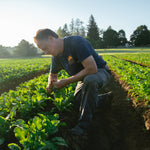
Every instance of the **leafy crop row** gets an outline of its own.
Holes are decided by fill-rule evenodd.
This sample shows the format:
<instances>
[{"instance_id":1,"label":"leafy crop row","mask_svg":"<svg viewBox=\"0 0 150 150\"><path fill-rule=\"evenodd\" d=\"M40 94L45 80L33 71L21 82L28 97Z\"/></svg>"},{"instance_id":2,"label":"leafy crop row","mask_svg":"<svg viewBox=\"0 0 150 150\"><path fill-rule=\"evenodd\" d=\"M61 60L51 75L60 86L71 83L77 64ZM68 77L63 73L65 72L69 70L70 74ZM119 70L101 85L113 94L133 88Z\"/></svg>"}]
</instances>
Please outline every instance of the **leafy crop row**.
<instances>
[{"instance_id":1,"label":"leafy crop row","mask_svg":"<svg viewBox=\"0 0 150 150\"><path fill-rule=\"evenodd\" d=\"M150 53L140 53L138 54L125 54L121 55L117 54L115 56L119 58L129 60L135 62L139 64L142 64L146 66L150 66Z\"/></svg>"},{"instance_id":2,"label":"leafy crop row","mask_svg":"<svg viewBox=\"0 0 150 150\"><path fill-rule=\"evenodd\" d=\"M22 146L25 149L35 149L39 150L50 149L56 149L60 146L67 146L66 143L62 137L56 136L56 132L60 129L58 128L65 124L59 121L59 113L66 111L70 111L72 107L72 101L75 85L68 86L60 90L55 89L51 96L47 95L46 89L48 74L46 74L34 79L24 83L19 86L16 91L11 90L7 93L3 93L0 98L0 145L3 145L9 136L9 133L14 129L14 134L20 143L19 145L16 143L11 143L8 145L10 149L21 149ZM65 78L67 75L63 70L60 74L60 78Z\"/></svg>"},{"instance_id":3,"label":"leafy crop row","mask_svg":"<svg viewBox=\"0 0 150 150\"><path fill-rule=\"evenodd\" d=\"M18 78L22 78L23 76L27 76L32 73L36 73L43 70L48 70L51 59L49 58L29 58L27 59L6 59L0 60L0 85L3 86L4 84L5 83Z\"/></svg>"},{"instance_id":4,"label":"leafy crop row","mask_svg":"<svg viewBox=\"0 0 150 150\"><path fill-rule=\"evenodd\" d=\"M143 67L139 65L131 63L127 61L119 59L120 58L116 58L107 55L102 57L108 62L108 66L119 75L121 80L126 82L131 88L129 89L129 93L133 94L131 95L137 97L137 100L141 100L142 99L146 100L146 103L144 104L150 104L150 72L150 68L146 67Z\"/></svg>"}]
</instances>

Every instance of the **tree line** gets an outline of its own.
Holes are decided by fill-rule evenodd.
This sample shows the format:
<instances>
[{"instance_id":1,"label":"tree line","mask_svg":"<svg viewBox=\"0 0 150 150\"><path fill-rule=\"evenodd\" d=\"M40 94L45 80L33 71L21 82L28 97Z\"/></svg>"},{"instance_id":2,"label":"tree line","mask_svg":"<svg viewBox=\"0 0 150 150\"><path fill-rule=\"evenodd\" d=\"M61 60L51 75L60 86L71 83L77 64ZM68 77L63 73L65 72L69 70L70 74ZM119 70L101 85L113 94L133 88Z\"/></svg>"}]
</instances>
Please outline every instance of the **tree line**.
<instances>
[{"instance_id":1,"label":"tree line","mask_svg":"<svg viewBox=\"0 0 150 150\"><path fill-rule=\"evenodd\" d=\"M130 38L129 42L126 37L125 30L121 29L117 32L110 26L105 30L100 29L97 24L92 14L89 19L88 25L85 27L83 24L83 20L82 22L79 18L75 19L72 19L69 25L66 22L63 27L59 27L57 31L58 37L62 38L66 36L70 36L79 35L87 39L91 44L94 48L112 48L119 47L132 46L137 47L150 46L150 29L149 31L146 25L141 25L137 27L130 37ZM12 48L10 47L5 47L1 45L0 46L0 58L18 57L22 57L37 56L38 54L38 49L32 44L25 40L21 40L21 42L16 46Z\"/></svg>"},{"instance_id":2,"label":"tree line","mask_svg":"<svg viewBox=\"0 0 150 150\"><path fill-rule=\"evenodd\" d=\"M66 36L74 35L78 35L82 36L88 40L89 40L93 47L96 48L110 48L119 47L132 46L137 47L146 46L150 46L150 29L149 31L146 25L141 25L138 27L137 28L130 37L130 38L129 42L126 37L125 31L122 29L121 28L118 32L111 28L113 27L109 26L105 31L99 28L92 14L89 19L89 21L87 27L85 27L84 28L83 23L78 17L76 20L72 19L70 24L69 25L65 24L64 25L63 27L59 27L58 31L57 29L57 34L62 38Z\"/></svg>"},{"instance_id":3,"label":"tree line","mask_svg":"<svg viewBox=\"0 0 150 150\"><path fill-rule=\"evenodd\" d=\"M0 58L9 58L24 57L30 57L37 56L38 54L38 49L32 44L31 44L27 41L23 39L24 40L21 40L19 44L17 46L13 47L5 47L1 45L0 46Z\"/></svg>"}]
</instances>

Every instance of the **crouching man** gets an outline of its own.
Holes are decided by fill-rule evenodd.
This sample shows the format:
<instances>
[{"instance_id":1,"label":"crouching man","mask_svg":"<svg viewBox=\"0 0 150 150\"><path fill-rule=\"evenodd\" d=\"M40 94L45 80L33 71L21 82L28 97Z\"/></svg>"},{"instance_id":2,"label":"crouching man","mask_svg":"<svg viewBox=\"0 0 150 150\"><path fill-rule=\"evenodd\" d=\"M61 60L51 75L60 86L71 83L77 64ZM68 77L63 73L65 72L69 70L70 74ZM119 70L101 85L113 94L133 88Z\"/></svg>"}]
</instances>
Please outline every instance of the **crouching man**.
<instances>
[{"instance_id":1,"label":"crouching man","mask_svg":"<svg viewBox=\"0 0 150 150\"><path fill-rule=\"evenodd\" d=\"M98 55L90 44L87 40L80 36L70 36L60 39L56 33L49 29L41 29L37 31L34 40L38 47L45 52L45 54L53 55L52 60L51 67L48 81L47 90L48 93L51 93L53 89L53 86L59 89L63 88L71 83L78 82L75 92L74 97L75 95L75 105L79 108L80 116L78 123L75 127L70 130L72 134L77 135L82 135L89 126L91 121L92 121L93 113L96 107L99 107L101 101L107 99L105 98L111 94L103 94L102 96L98 96L98 89L102 88L109 82L110 78L110 71L106 65L106 62L102 58L102 57ZM63 68L70 76L70 78L57 80L57 73Z\"/></svg>"}]
</instances>

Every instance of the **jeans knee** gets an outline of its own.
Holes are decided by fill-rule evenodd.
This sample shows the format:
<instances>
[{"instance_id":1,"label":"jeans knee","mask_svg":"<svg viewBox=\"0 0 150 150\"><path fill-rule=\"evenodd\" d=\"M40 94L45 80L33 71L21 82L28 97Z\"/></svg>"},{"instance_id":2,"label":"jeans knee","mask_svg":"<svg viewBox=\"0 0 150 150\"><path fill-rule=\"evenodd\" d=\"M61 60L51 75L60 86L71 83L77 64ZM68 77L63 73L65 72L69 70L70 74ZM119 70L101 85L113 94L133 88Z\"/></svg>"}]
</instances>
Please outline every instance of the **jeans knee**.
<instances>
[{"instance_id":1,"label":"jeans knee","mask_svg":"<svg viewBox=\"0 0 150 150\"><path fill-rule=\"evenodd\" d=\"M91 75L87 75L84 79L85 80L83 80L86 85L96 85L97 83L96 79Z\"/></svg>"}]
</instances>

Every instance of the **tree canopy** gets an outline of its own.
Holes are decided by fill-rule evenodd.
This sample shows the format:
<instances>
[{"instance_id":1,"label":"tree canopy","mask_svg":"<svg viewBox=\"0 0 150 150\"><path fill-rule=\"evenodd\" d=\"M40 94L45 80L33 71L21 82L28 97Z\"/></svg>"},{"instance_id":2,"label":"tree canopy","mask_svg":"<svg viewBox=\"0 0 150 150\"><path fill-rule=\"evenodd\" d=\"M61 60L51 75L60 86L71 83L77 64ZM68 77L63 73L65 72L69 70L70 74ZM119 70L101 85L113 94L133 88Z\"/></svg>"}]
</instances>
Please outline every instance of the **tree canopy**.
<instances>
[{"instance_id":1,"label":"tree canopy","mask_svg":"<svg viewBox=\"0 0 150 150\"><path fill-rule=\"evenodd\" d=\"M134 46L142 46L150 44L150 31L148 30L146 25L142 25L138 27L137 28L133 33L130 38L130 40Z\"/></svg>"},{"instance_id":2,"label":"tree canopy","mask_svg":"<svg viewBox=\"0 0 150 150\"><path fill-rule=\"evenodd\" d=\"M119 37L117 32L109 27L103 34L103 38L104 44L106 47L111 47L109 48L114 47L115 47L119 45Z\"/></svg>"},{"instance_id":3,"label":"tree canopy","mask_svg":"<svg viewBox=\"0 0 150 150\"><path fill-rule=\"evenodd\" d=\"M7 48L1 45L0 46L0 58L7 58L11 57L11 55L7 50Z\"/></svg>"},{"instance_id":4,"label":"tree canopy","mask_svg":"<svg viewBox=\"0 0 150 150\"><path fill-rule=\"evenodd\" d=\"M59 27L59 29L57 31L58 36L61 38L66 37L64 36L79 35L85 37L85 26L84 28L83 23L78 17L76 20L72 19L70 25L69 23L69 27L67 24L64 24L63 28Z\"/></svg>"},{"instance_id":5,"label":"tree canopy","mask_svg":"<svg viewBox=\"0 0 150 150\"><path fill-rule=\"evenodd\" d=\"M119 45L124 46L127 42L127 40L125 32L122 28L120 31L119 29L118 35L119 41Z\"/></svg>"},{"instance_id":6,"label":"tree canopy","mask_svg":"<svg viewBox=\"0 0 150 150\"><path fill-rule=\"evenodd\" d=\"M58 30L57 29L57 34L62 38L66 36L73 35L80 35L87 39L91 44L94 48L103 48L120 47L124 47L127 43L131 43L134 46L143 46L150 45L150 32L147 27L146 25L142 25L137 28L133 33L130 38L130 41L127 40L125 31L122 29L118 30L120 31L115 31L110 25L105 31L104 29L100 29L97 24L93 15L92 14L89 18L89 21L87 27L84 27L84 23L78 17L76 20L72 19L70 24L69 25L65 24L62 29L60 26Z\"/></svg>"},{"instance_id":7,"label":"tree canopy","mask_svg":"<svg viewBox=\"0 0 150 150\"><path fill-rule=\"evenodd\" d=\"M94 47L97 48L97 43L100 39L99 34L99 29L97 25L93 16L92 14L89 19L89 24L87 26L87 38Z\"/></svg>"},{"instance_id":8,"label":"tree canopy","mask_svg":"<svg viewBox=\"0 0 150 150\"><path fill-rule=\"evenodd\" d=\"M14 54L15 56L20 57L24 57L33 56L37 55L37 48L32 44L31 44L25 40L23 40L15 47Z\"/></svg>"}]
</instances>

